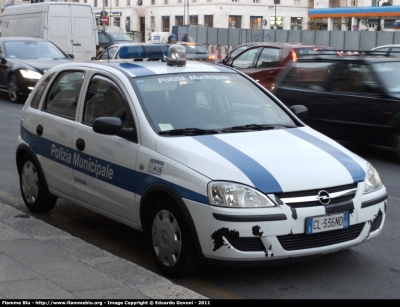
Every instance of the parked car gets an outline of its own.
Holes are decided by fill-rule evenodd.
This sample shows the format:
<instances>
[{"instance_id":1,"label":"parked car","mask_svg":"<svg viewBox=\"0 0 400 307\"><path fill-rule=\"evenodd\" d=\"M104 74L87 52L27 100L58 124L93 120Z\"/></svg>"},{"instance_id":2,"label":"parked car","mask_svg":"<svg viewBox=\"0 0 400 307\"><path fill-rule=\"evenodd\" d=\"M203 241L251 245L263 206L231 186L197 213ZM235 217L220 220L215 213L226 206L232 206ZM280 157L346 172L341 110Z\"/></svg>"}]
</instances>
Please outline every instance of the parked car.
<instances>
[{"instance_id":1,"label":"parked car","mask_svg":"<svg viewBox=\"0 0 400 307\"><path fill-rule=\"evenodd\" d=\"M213 54L211 54L206 46L202 44L191 42L184 42L178 41L177 44L183 45L186 49L187 59L190 60L196 60L210 62L214 62L215 58Z\"/></svg>"},{"instance_id":2,"label":"parked car","mask_svg":"<svg viewBox=\"0 0 400 307\"><path fill-rule=\"evenodd\" d=\"M400 58L400 44L393 44L389 45L384 45L376 47L371 49L369 53L371 55L378 55L395 57Z\"/></svg>"},{"instance_id":3,"label":"parked car","mask_svg":"<svg viewBox=\"0 0 400 307\"><path fill-rule=\"evenodd\" d=\"M0 90L4 92L8 92L9 101L16 103L24 101L41 77L49 68L59 64L73 61L73 59L66 54L57 46L53 43L45 39L40 38L20 37L0 37Z\"/></svg>"},{"instance_id":4,"label":"parked car","mask_svg":"<svg viewBox=\"0 0 400 307\"><path fill-rule=\"evenodd\" d=\"M234 57L228 60L224 65L238 69L252 78L271 91L276 77L283 68L289 63L293 61L297 61L298 58L315 54L333 54L337 56L341 55L332 47L311 45L296 43L260 43L247 48Z\"/></svg>"},{"instance_id":5,"label":"parked car","mask_svg":"<svg viewBox=\"0 0 400 307\"><path fill-rule=\"evenodd\" d=\"M131 37L127 34L123 32L116 32L98 31L98 44L96 47L96 56L98 56L105 50L109 47L116 44L127 43L133 43L134 41L132 37Z\"/></svg>"},{"instance_id":6,"label":"parked car","mask_svg":"<svg viewBox=\"0 0 400 307\"><path fill-rule=\"evenodd\" d=\"M63 198L144 232L145 243L159 270L168 277L177 278L189 275L202 263L236 266L256 266L290 258L325 254L351 248L379 237L385 223L387 202L387 191L377 172L371 164L326 136L305 125L300 119L307 112L304 106L287 107L251 78L229 67L197 61L187 61L184 46L172 45L169 49L167 61L149 61L115 60L72 63L55 66L44 75L24 105L16 156L22 199L32 212L47 212L54 208L58 198Z\"/></svg>"},{"instance_id":7,"label":"parked car","mask_svg":"<svg viewBox=\"0 0 400 307\"><path fill-rule=\"evenodd\" d=\"M273 92L282 102L289 106L301 104L308 108L308 116L304 121L313 128L337 140L348 141L390 147L400 156L400 59L392 57L351 56L338 58L304 58L290 64L278 78Z\"/></svg>"},{"instance_id":8,"label":"parked car","mask_svg":"<svg viewBox=\"0 0 400 307\"><path fill-rule=\"evenodd\" d=\"M141 60L144 58L154 60L163 60L167 58L169 44L138 43L128 43L122 44L122 43L111 46L101 53L98 57L92 58L92 60L103 60L132 59Z\"/></svg>"},{"instance_id":9,"label":"parked car","mask_svg":"<svg viewBox=\"0 0 400 307\"><path fill-rule=\"evenodd\" d=\"M237 46L228 53L222 60L217 62L217 63L221 64L225 64L232 58L249 47L259 44L261 42L254 42L250 43L245 43L238 46Z\"/></svg>"}]
</instances>

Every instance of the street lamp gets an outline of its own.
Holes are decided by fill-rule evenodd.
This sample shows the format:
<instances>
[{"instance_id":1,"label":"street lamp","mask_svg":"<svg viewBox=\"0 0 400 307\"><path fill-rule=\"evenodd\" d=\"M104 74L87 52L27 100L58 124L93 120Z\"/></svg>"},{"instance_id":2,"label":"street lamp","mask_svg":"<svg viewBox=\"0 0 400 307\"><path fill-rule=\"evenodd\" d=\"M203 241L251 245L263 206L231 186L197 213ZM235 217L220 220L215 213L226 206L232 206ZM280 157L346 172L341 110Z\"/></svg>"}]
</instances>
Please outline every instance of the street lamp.
<instances>
[{"instance_id":1,"label":"street lamp","mask_svg":"<svg viewBox=\"0 0 400 307\"><path fill-rule=\"evenodd\" d=\"M276 5L279 4L280 4L280 0L274 0L275 7L275 11L274 26L275 31L277 29L276 18Z\"/></svg>"}]
</instances>

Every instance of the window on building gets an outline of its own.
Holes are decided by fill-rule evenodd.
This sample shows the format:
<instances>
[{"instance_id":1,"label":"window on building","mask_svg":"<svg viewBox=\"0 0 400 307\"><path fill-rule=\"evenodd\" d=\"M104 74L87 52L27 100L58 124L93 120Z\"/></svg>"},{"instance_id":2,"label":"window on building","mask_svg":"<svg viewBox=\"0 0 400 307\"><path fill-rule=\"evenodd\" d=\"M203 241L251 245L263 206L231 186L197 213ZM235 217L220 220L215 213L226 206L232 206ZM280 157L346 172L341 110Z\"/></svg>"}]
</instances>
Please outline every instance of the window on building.
<instances>
[{"instance_id":1,"label":"window on building","mask_svg":"<svg viewBox=\"0 0 400 307\"><path fill-rule=\"evenodd\" d=\"M384 28L387 29L394 29L394 22L397 20L389 19L384 19Z\"/></svg>"},{"instance_id":2,"label":"window on building","mask_svg":"<svg viewBox=\"0 0 400 307\"><path fill-rule=\"evenodd\" d=\"M294 5L298 5L296 6L300 5L300 0L294 0Z\"/></svg>"},{"instance_id":3,"label":"window on building","mask_svg":"<svg viewBox=\"0 0 400 307\"><path fill-rule=\"evenodd\" d=\"M177 0L178 5L179 4L182 3L182 0Z\"/></svg>"},{"instance_id":4,"label":"window on building","mask_svg":"<svg viewBox=\"0 0 400 307\"><path fill-rule=\"evenodd\" d=\"M212 2L212 0L207 0L207 2Z\"/></svg>"},{"instance_id":5,"label":"window on building","mask_svg":"<svg viewBox=\"0 0 400 307\"><path fill-rule=\"evenodd\" d=\"M104 0L104 6L107 7L109 6L108 1L109 0Z\"/></svg>"},{"instance_id":6,"label":"window on building","mask_svg":"<svg viewBox=\"0 0 400 307\"><path fill-rule=\"evenodd\" d=\"M279 16L276 16L276 22L275 20L275 16L272 16L270 19L270 29L279 29L283 29L283 17ZM276 28L275 27L276 25Z\"/></svg>"},{"instance_id":7,"label":"window on building","mask_svg":"<svg viewBox=\"0 0 400 307\"><path fill-rule=\"evenodd\" d=\"M126 5L128 6L132 5L131 4L130 0L126 0Z\"/></svg>"},{"instance_id":8,"label":"window on building","mask_svg":"<svg viewBox=\"0 0 400 307\"><path fill-rule=\"evenodd\" d=\"M155 5L155 0L151 0L151 5Z\"/></svg>"},{"instance_id":9,"label":"window on building","mask_svg":"<svg viewBox=\"0 0 400 307\"><path fill-rule=\"evenodd\" d=\"M115 0L115 5L116 7L119 6L119 0Z\"/></svg>"},{"instance_id":10,"label":"window on building","mask_svg":"<svg viewBox=\"0 0 400 307\"><path fill-rule=\"evenodd\" d=\"M335 8L340 7L340 0L329 0L329 8ZM371 0L373 1L375 0Z\"/></svg>"},{"instance_id":11,"label":"window on building","mask_svg":"<svg viewBox=\"0 0 400 307\"><path fill-rule=\"evenodd\" d=\"M151 21L150 19L151 23L151 31L154 31L152 32L156 31L155 26L155 20L154 16L151 16Z\"/></svg>"},{"instance_id":12,"label":"window on building","mask_svg":"<svg viewBox=\"0 0 400 307\"><path fill-rule=\"evenodd\" d=\"M196 3L198 1L196 0L192 0L192 3Z\"/></svg>"},{"instance_id":13,"label":"window on building","mask_svg":"<svg viewBox=\"0 0 400 307\"><path fill-rule=\"evenodd\" d=\"M183 25L183 16L175 16L175 25L178 26Z\"/></svg>"},{"instance_id":14,"label":"window on building","mask_svg":"<svg viewBox=\"0 0 400 307\"><path fill-rule=\"evenodd\" d=\"M213 15L205 15L204 18L204 26L209 27L213 27Z\"/></svg>"},{"instance_id":15,"label":"window on building","mask_svg":"<svg viewBox=\"0 0 400 307\"><path fill-rule=\"evenodd\" d=\"M239 2L239 0L230 0L233 2Z\"/></svg>"},{"instance_id":16,"label":"window on building","mask_svg":"<svg viewBox=\"0 0 400 307\"><path fill-rule=\"evenodd\" d=\"M262 29L262 16L250 16L250 28L253 29Z\"/></svg>"},{"instance_id":17,"label":"window on building","mask_svg":"<svg viewBox=\"0 0 400 307\"><path fill-rule=\"evenodd\" d=\"M253 3L259 3L261 1L257 0L253 0Z\"/></svg>"},{"instance_id":18,"label":"window on building","mask_svg":"<svg viewBox=\"0 0 400 307\"><path fill-rule=\"evenodd\" d=\"M170 32L170 17L168 16L162 16L162 26L163 32Z\"/></svg>"},{"instance_id":19,"label":"window on building","mask_svg":"<svg viewBox=\"0 0 400 307\"><path fill-rule=\"evenodd\" d=\"M189 24L192 24L197 25L198 23L198 15L191 15L189 18Z\"/></svg>"},{"instance_id":20,"label":"window on building","mask_svg":"<svg viewBox=\"0 0 400 307\"><path fill-rule=\"evenodd\" d=\"M228 23L229 21L228 27L231 28L241 28L241 16L231 15L230 14L229 19Z\"/></svg>"},{"instance_id":21,"label":"window on building","mask_svg":"<svg viewBox=\"0 0 400 307\"><path fill-rule=\"evenodd\" d=\"M303 18L301 17L291 17L291 30L302 30L302 26Z\"/></svg>"},{"instance_id":22,"label":"window on building","mask_svg":"<svg viewBox=\"0 0 400 307\"><path fill-rule=\"evenodd\" d=\"M168 4L168 0L164 0L164 4Z\"/></svg>"}]
</instances>

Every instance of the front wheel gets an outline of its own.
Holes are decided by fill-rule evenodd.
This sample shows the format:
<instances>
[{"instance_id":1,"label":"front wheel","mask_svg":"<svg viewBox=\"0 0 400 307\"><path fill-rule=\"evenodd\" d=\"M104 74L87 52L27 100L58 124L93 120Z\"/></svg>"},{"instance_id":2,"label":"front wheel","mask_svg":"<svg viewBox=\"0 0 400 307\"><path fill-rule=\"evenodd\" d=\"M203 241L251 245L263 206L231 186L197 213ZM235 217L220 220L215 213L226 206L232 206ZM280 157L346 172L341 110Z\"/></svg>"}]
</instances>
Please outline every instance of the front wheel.
<instances>
[{"instance_id":1,"label":"front wheel","mask_svg":"<svg viewBox=\"0 0 400 307\"><path fill-rule=\"evenodd\" d=\"M33 212L47 212L54 208L57 198L49 192L43 176L40 170L36 164L31 157L27 156L22 159L20 174L20 188L23 199L26 206Z\"/></svg>"},{"instance_id":2,"label":"front wheel","mask_svg":"<svg viewBox=\"0 0 400 307\"><path fill-rule=\"evenodd\" d=\"M19 88L19 84L16 76L14 74L10 76L8 82L8 90L9 100L14 103L17 103L22 102L23 98L23 97L20 93Z\"/></svg>"},{"instance_id":3,"label":"front wheel","mask_svg":"<svg viewBox=\"0 0 400 307\"><path fill-rule=\"evenodd\" d=\"M152 256L162 273L171 278L181 278L189 276L194 272L195 264L195 253L188 225L182 213L172 199L166 198L158 200L150 215L148 226L149 241L151 245L151 250Z\"/></svg>"}]
</instances>

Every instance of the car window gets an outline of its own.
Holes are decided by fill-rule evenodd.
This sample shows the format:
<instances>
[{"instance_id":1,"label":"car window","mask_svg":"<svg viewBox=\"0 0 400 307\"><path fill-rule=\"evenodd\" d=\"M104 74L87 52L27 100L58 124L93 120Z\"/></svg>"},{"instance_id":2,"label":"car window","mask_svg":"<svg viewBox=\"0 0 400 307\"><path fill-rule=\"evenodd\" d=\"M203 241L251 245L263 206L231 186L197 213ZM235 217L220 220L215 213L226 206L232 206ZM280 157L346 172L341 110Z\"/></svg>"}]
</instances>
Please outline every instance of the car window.
<instances>
[{"instance_id":1,"label":"car window","mask_svg":"<svg viewBox=\"0 0 400 307\"><path fill-rule=\"evenodd\" d=\"M209 53L207 48L205 46L192 44L186 44L188 45L184 45L186 49L188 55L189 54L207 54Z\"/></svg>"},{"instance_id":2,"label":"car window","mask_svg":"<svg viewBox=\"0 0 400 307\"><path fill-rule=\"evenodd\" d=\"M99 117L117 117L121 119L124 124L124 127L132 127L133 122L131 114L127 105L126 99L116 84L108 79L100 76L96 76L90 81L89 89L86 95L85 100L83 120L84 124L92 125L95 119Z\"/></svg>"},{"instance_id":3,"label":"car window","mask_svg":"<svg viewBox=\"0 0 400 307\"><path fill-rule=\"evenodd\" d=\"M99 59L110 59L114 58L114 56L118 49L119 48L115 46L113 47L107 48L99 57Z\"/></svg>"},{"instance_id":4,"label":"car window","mask_svg":"<svg viewBox=\"0 0 400 307\"><path fill-rule=\"evenodd\" d=\"M45 101L43 108L43 110L65 117L70 118L75 118L75 116L78 99L82 85L84 79L85 73L81 71L68 71L60 74L52 84Z\"/></svg>"},{"instance_id":5,"label":"car window","mask_svg":"<svg viewBox=\"0 0 400 307\"><path fill-rule=\"evenodd\" d=\"M124 33L108 33L112 38L115 41L133 41L133 39L128 35Z\"/></svg>"},{"instance_id":6,"label":"car window","mask_svg":"<svg viewBox=\"0 0 400 307\"><path fill-rule=\"evenodd\" d=\"M390 55L394 57L400 58L400 47L393 47L391 51Z\"/></svg>"},{"instance_id":7,"label":"car window","mask_svg":"<svg viewBox=\"0 0 400 307\"><path fill-rule=\"evenodd\" d=\"M256 65L257 68L271 67L275 67L278 65L278 61L280 52L280 50L275 48L263 48L262 53L261 53Z\"/></svg>"},{"instance_id":8,"label":"car window","mask_svg":"<svg viewBox=\"0 0 400 307\"><path fill-rule=\"evenodd\" d=\"M98 32L98 39L100 44L104 44L108 43L108 40L106 34L102 32Z\"/></svg>"},{"instance_id":9,"label":"car window","mask_svg":"<svg viewBox=\"0 0 400 307\"><path fill-rule=\"evenodd\" d=\"M40 101L44 93L44 91L50 81L54 75L54 73L52 73L42 82L38 89L35 93L31 100L30 105L33 108L38 109Z\"/></svg>"},{"instance_id":10,"label":"car window","mask_svg":"<svg viewBox=\"0 0 400 307\"><path fill-rule=\"evenodd\" d=\"M335 74L333 78L332 85L332 92L344 92L365 93L365 82L370 82L374 81L374 75L371 69L368 65L361 63L340 63L338 70Z\"/></svg>"},{"instance_id":11,"label":"car window","mask_svg":"<svg viewBox=\"0 0 400 307\"><path fill-rule=\"evenodd\" d=\"M329 62L319 62L315 63L311 62L302 63L298 62L291 65L281 82L282 87L283 86L307 89L321 91L326 90L327 86L328 79L333 69L334 69L335 63Z\"/></svg>"},{"instance_id":12,"label":"car window","mask_svg":"<svg viewBox=\"0 0 400 307\"><path fill-rule=\"evenodd\" d=\"M382 84L386 90L390 93L392 93L396 94L400 93L400 85L399 81L400 77L400 62L387 62L383 63L379 62L380 63L373 63L372 66L374 70L378 75L380 80L382 81Z\"/></svg>"},{"instance_id":13,"label":"car window","mask_svg":"<svg viewBox=\"0 0 400 307\"><path fill-rule=\"evenodd\" d=\"M259 48L253 48L249 50L238 56L232 63L232 67L241 69L250 68L252 67L253 62L256 55L259 50Z\"/></svg>"}]
</instances>

